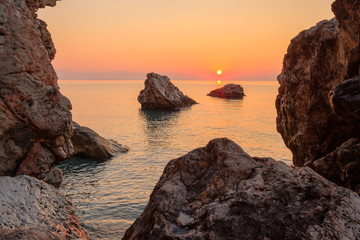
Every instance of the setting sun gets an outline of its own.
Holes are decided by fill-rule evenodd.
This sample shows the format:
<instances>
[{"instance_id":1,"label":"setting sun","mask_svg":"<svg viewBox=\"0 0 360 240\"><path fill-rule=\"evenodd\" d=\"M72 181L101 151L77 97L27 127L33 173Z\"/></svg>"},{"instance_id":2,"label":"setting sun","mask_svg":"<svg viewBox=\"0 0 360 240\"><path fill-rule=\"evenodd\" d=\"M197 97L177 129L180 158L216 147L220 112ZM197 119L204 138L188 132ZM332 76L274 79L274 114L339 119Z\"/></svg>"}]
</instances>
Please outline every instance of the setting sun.
<instances>
[{"instance_id":1,"label":"setting sun","mask_svg":"<svg viewBox=\"0 0 360 240\"><path fill-rule=\"evenodd\" d=\"M222 70L217 70L217 74L220 75L222 74Z\"/></svg>"}]
</instances>

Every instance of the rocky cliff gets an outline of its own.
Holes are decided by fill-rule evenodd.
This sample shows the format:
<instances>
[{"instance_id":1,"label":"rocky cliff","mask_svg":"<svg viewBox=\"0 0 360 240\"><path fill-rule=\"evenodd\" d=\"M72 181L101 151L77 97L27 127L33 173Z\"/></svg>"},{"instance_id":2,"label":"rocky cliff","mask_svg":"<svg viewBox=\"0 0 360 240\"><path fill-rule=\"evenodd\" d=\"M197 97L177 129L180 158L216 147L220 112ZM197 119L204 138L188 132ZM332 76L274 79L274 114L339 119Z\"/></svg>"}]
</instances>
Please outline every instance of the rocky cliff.
<instances>
[{"instance_id":1,"label":"rocky cliff","mask_svg":"<svg viewBox=\"0 0 360 240\"><path fill-rule=\"evenodd\" d=\"M0 0L0 118L1 122L0 129L0 175L12 175L27 174L42 179L50 179L49 172L53 164L57 161L66 158L72 154L73 149L70 139L73 131L72 127L71 106L70 101L60 93L57 83L57 77L51 63L56 51L45 23L37 18L36 10L42 7L55 5L57 0Z\"/></svg>"},{"instance_id":2,"label":"rocky cliff","mask_svg":"<svg viewBox=\"0 0 360 240\"><path fill-rule=\"evenodd\" d=\"M276 102L277 114L277 129L292 152L294 165L299 166L309 166L320 173L325 177L341 185L346 186L360 193L359 177L360 167L360 155L354 154L351 158L335 155L346 153L345 147L353 145L344 143L353 138L360 138L360 112L359 108L360 88L359 72L360 62L359 40L360 36L360 0L336 0L332 5L332 9L335 14L336 18L320 22L314 27L302 32L292 40L284 59L282 72L278 78L280 84L279 93ZM330 166L334 167L331 171L323 171Z\"/></svg>"},{"instance_id":3,"label":"rocky cliff","mask_svg":"<svg viewBox=\"0 0 360 240\"><path fill-rule=\"evenodd\" d=\"M268 158L252 158L237 145L229 139L214 139L205 147L196 149L182 157L169 162L150 196L150 200L142 214L126 232L123 239L223 239L346 239L355 239L360 238L360 198L356 193L330 182L309 168L288 167L285 163Z\"/></svg>"}]
</instances>

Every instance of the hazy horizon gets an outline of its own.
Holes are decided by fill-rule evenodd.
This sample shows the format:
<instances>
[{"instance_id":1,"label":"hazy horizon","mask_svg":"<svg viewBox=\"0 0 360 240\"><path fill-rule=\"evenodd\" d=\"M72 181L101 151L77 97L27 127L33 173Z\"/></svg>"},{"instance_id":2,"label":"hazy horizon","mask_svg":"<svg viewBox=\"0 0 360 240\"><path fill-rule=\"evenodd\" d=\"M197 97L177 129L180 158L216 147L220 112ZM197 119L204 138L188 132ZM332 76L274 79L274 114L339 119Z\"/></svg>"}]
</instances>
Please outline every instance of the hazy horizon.
<instances>
[{"instance_id":1,"label":"hazy horizon","mask_svg":"<svg viewBox=\"0 0 360 240\"><path fill-rule=\"evenodd\" d=\"M313 26L319 21L332 18L331 6L332 0L295 0L291 1L281 0L274 2L263 0L246 1L240 0L231 0L217 1L213 0L185 1L137 1L109 0L105 1L83 0L72 1L62 0L54 8L48 7L39 11L39 18L46 21L57 50L53 65L61 79L89 78L89 74L108 79L144 79L146 72L155 72L166 75L173 79L217 79L216 71L220 68L223 72L222 79L227 80L237 79L251 76L256 79L260 76L277 76L281 71L283 57L291 40L300 32Z\"/></svg>"},{"instance_id":2,"label":"hazy horizon","mask_svg":"<svg viewBox=\"0 0 360 240\"><path fill-rule=\"evenodd\" d=\"M59 80L145 80L148 73L152 71L146 72L127 72L123 71L111 72L75 72L59 69L61 70L57 70L57 73ZM269 75L256 75L240 76L224 79L226 81L241 81L239 80L247 81L277 81L277 75L267 74ZM183 73L165 72L159 74L168 76L172 80L183 80L192 81L205 80L203 81L210 80L214 79L207 79L201 76ZM216 79L223 79L222 75Z\"/></svg>"}]
</instances>

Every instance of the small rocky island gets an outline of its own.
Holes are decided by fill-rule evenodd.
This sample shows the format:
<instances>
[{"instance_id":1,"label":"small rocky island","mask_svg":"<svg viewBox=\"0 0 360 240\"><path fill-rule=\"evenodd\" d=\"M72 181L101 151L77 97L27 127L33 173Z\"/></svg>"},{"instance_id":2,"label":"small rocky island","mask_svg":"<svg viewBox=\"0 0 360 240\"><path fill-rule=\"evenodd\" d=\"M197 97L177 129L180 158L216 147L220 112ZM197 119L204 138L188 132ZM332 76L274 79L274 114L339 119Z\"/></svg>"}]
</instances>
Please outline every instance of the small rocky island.
<instances>
[{"instance_id":1,"label":"small rocky island","mask_svg":"<svg viewBox=\"0 0 360 240\"><path fill-rule=\"evenodd\" d=\"M182 108L190 106L197 103L197 102L182 93L174 84L170 82L170 78L166 76L155 73L148 73L145 82L145 88L139 93L138 100L141 105L142 109L165 110L178 110Z\"/></svg>"},{"instance_id":2,"label":"small rocky island","mask_svg":"<svg viewBox=\"0 0 360 240\"><path fill-rule=\"evenodd\" d=\"M207 94L209 96L221 98L230 99L243 99L244 95L245 96L243 87L240 86L242 85L236 84L227 84L223 87L218 89L216 89Z\"/></svg>"}]
</instances>

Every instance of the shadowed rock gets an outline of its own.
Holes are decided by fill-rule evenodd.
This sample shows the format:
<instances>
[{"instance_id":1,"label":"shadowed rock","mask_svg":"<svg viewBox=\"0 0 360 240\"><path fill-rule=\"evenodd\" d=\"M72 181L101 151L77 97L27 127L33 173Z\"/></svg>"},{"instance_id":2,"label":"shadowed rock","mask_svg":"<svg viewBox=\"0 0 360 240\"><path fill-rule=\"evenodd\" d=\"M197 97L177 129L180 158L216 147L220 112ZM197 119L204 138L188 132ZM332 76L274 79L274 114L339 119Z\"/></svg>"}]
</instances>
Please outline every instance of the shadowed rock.
<instances>
[{"instance_id":1,"label":"shadowed rock","mask_svg":"<svg viewBox=\"0 0 360 240\"><path fill-rule=\"evenodd\" d=\"M20 176L18 177L0 177L0 187L1 191L0 198L0 239L32 239L36 240L55 239L89 239L89 237L79 224L77 217L74 214L74 210L71 203L55 188L35 178L27 176Z\"/></svg>"},{"instance_id":2,"label":"shadowed rock","mask_svg":"<svg viewBox=\"0 0 360 240\"><path fill-rule=\"evenodd\" d=\"M138 100L141 105L142 109L167 110L178 110L184 107L188 107L197 103L192 99L185 95L175 86L171 83L169 77L154 73L148 73L145 82L145 88L139 93Z\"/></svg>"},{"instance_id":3,"label":"shadowed rock","mask_svg":"<svg viewBox=\"0 0 360 240\"><path fill-rule=\"evenodd\" d=\"M360 124L360 77L356 77L345 81L336 86L330 93L330 103L332 108L336 114L342 117L347 121L353 124Z\"/></svg>"},{"instance_id":4,"label":"shadowed rock","mask_svg":"<svg viewBox=\"0 0 360 240\"><path fill-rule=\"evenodd\" d=\"M360 238L360 199L358 195L325 179L309 168L296 168L288 166L284 163L270 158L252 158L231 140L225 138L211 140L206 147L196 149L185 155L168 163L159 181L156 185L148 203L143 213L126 232L123 239L226 239L354 239Z\"/></svg>"},{"instance_id":5,"label":"shadowed rock","mask_svg":"<svg viewBox=\"0 0 360 240\"><path fill-rule=\"evenodd\" d=\"M84 157L88 158L92 158L102 160L108 159L114 156L119 153L128 152L129 148L111 139L106 139L102 137L94 131L86 127L81 126L75 122L73 122L74 133L71 139L74 147L74 156Z\"/></svg>"},{"instance_id":6,"label":"shadowed rock","mask_svg":"<svg viewBox=\"0 0 360 240\"><path fill-rule=\"evenodd\" d=\"M208 94L207 95L209 96L222 98L231 99L243 99L244 95L245 96L243 87L240 86L242 85L232 84L228 84L223 87L212 91Z\"/></svg>"},{"instance_id":7,"label":"shadowed rock","mask_svg":"<svg viewBox=\"0 0 360 240\"><path fill-rule=\"evenodd\" d=\"M339 185L341 185L354 190L360 195L360 143L359 139L352 138L344 143L340 146L334 151L319 159L309 164L309 167L316 169L318 173L324 176L327 176L328 179Z\"/></svg>"},{"instance_id":8,"label":"shadowed rock","mask_svg":"<svg viewBox=\"0 0 360 240\"><path fill-rule=\"evenodd\" d=\"M276 102L277 114L277 130L282 136L286 145L293 152L293 161L295 166L310 166L327 178L344 186L357 186L356 182L349 183L348 180L337 179L333 177L343 175L342 166L338 166L336 157L326 157L351 138L360 138L360 127L359 123L360 117L360 89L359 80L360 58L360 1L346 0L337 0L332 5L332 9L335 14L336 19L322 21L314 27L302 32L292 40L284 59L282 72L278 79L280 86ZM334 169L330 171L324 171L330 166L334 166L339 172L334 175ZM356 172L360 172L359 165L354 165ZM316 161L325 157L326 161ZM325 166L320 166L321 162ZM344 149L345 145L340 148Z\"/></svg>"}]
</instances>

